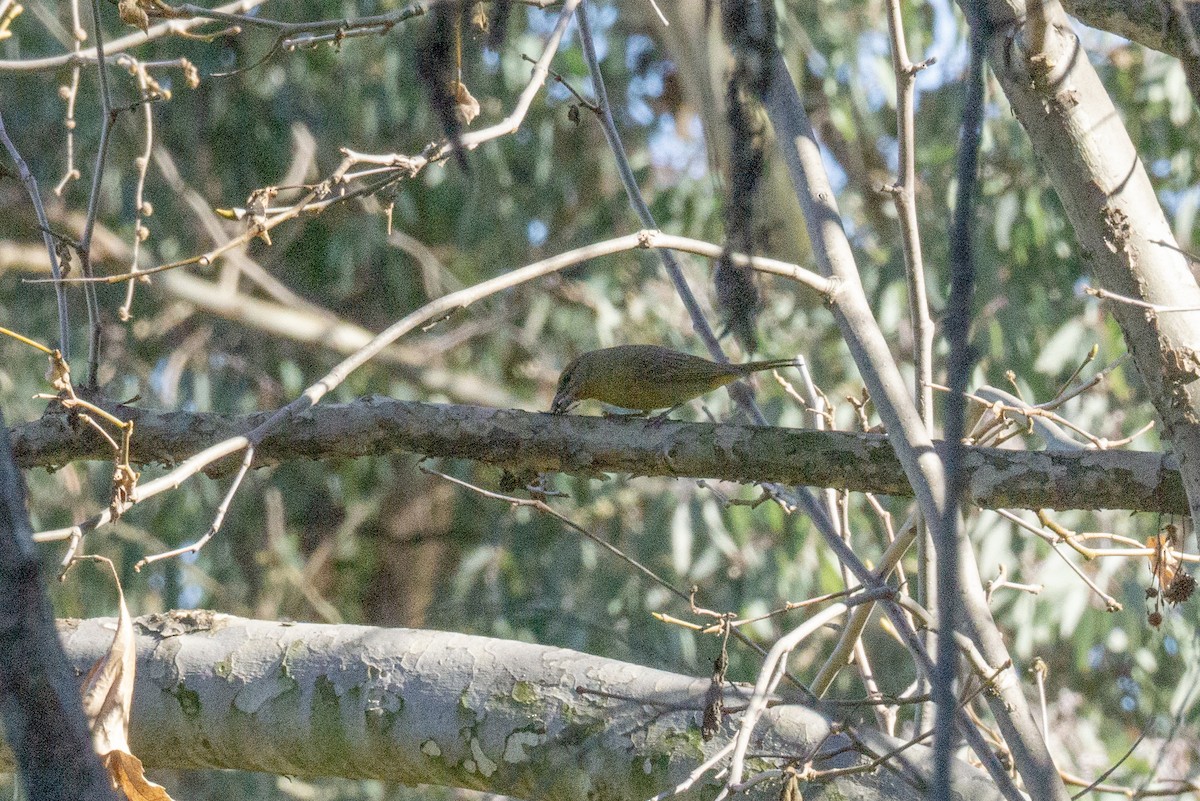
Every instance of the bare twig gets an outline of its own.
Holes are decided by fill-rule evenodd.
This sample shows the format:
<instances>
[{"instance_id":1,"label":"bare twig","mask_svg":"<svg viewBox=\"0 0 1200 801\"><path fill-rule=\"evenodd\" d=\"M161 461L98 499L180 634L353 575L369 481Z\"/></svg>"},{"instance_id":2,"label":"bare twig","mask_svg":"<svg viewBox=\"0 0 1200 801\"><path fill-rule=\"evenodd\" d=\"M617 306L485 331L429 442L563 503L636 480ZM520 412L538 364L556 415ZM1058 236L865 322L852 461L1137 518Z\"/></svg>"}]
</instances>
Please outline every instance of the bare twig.
<instances>
[{"instance_id":1,"label":"bare twig","mask_svg":"<svg viewBox=\"0 0 1200 801\"><path fill-rule=\"evenodd\" d=\"M115 117L108 80L104 49L103 32L98 0L90 0L92 13L96 58L99 78L101 106L101 128L83 232L80 238L78 249L83 275L87 278L93 278L91 258L91 241L98 210L100 190L106 163L111 131ZM89 348L85 386L96 386L100 355L102 324L96 289L88 283L84 288L89 326Z\"/></svg>"},{"instance_id":2,"label":"bare twig","mask_svg":"<svg viewBox=\"0 0 1200 801\"><path fill-rule=\"evenodd\" d=\"M539 498L521 498L487 490L460 479L432 469L421 463L417 467L422 472L442 479L484 497L505 502L514 507L522 506L532 508L557 520L606 550L656 584L662 587L684 601L691 602L689 594L678 589L647 567L631 557L623 551L551 507Z\"/></svg>"},{"instance_id":3,"label":"bare twig","mask_svg":"<svg viewBox=\"0 0 1200 801\"><path fill-rule=\"evenodd\" d=\"M135 161L137 176L134 198L135 212L132 252L129 273L137 273L139 269L139 256L142 243L149 237L149 231L143 220L152 213L152 207L145 198L145 184L154 142L153 105L148 101L154 97L156 84L149 76L146 65L127 58L128 66L134 73L142 99L146 101L142 106L145 142L142 154ZM125 301L118 311L118 318L127 322L131 317L136 281L131 281L127 284Z\"/></svg>"},{"instance_id":4,"label":"bare twig","mask_svg":"<svg viewBox=\"0 0 1200 801\"><path fill-rule=\"evenodd\" d=\"M343 161L326 180L312 187L295 203L276 212L268 208L262 210L263 218L254 220L244 233L203 254L140 271L96 279L86 277L76 282L88 283L96 280L106 283L116 283L191 264L208 265L229 251L241 246L305 212L315 212L357 196L372 194L407 178L414 176L428 165L449 158L454 146L449 140L428 145L417 157L394 154L363 154L343 147ZM548 40L530 79L508 116L494 125L464 134L459 144L467 151L489 141L518 131L534 98L546 80L550 61L556 52L579 0L566 0L557 25ZM388 169L370 172L384 176L374 183L352 191L346 187L351 169L360 164L375 164Z\"/></svg>"},{"instance_id":5,"label":"bare twig","mask_svg":"<svg viewBox=\"0 0 1200 801\"><path fill-rule=\"evenodd\" d=\"M738 729L725 787L717 797L718 801L741 788L744 773L746 756L753 733L759 719L767 707L768 700L780 682L786 663L786 656L806 638L847 611L850 607L845 603L837 603L823 610L777 640L769 651ZM854 598L861 602L886 597L891 593L890 588L876 589L864 592Z\"/></svg>"},{"instance_id":6,"label":"bare twig","mask_svg":"<svg viewBox=\"0 0 1200 801\"><path fill-rule=\"evenodd\" d=\"M56 245L50 231L50 225L41 198L36 179L9 136L4 123L3 114L0 112L0 140L17 168L20 179L25 186L35 212L47 252L56 293L59 329L59 337L58 350L62 353L64 360L69 360L70 346L68 315L65 292L61 283L62 275Z\"/></svg>"},{"instance_id":7,"label":"bare twig","mask_svg":"<svg viewBox=\"0 0 1200 801\"><path fill-rule=\"evenodd\" d=\"M615 546L555 510L540 498L535 497L526 499L487 490L459 479L431 469L419 463L418 467L422 472L439 477L482 496L517 506L529 507L558 520L568 527L605 549L640 573L672 594L686 601L694 612L698 611L694 602L695 589L690 593L684 593ZM763 656L767 656L767 651L755 641L739 630L728 625L721 625L717 630L726 636L733 635L743 644L749 646ZM800 680L786 670L786 664L781 669L790 682L812 700L816 700ZM842 606L852 607L864 602L864 595L860 594L847 600ZM657 614L657 618L665 622L676 623ZM728 623L727 616L711 613ZM891 593L889 589L878 594L885 595Z\"/></svg>"},{"instance_id":8,"label":"bare twig","mask_svg":"<svg viewBox=\"0 0 1200 801\"><path fill-rule=\"evenodd\" d=\"M1149 302L1126 296L1101 288L1096 288L1086 285L1081 288L1085 293L1101 299L1105 299L1152 311L1156 313L1180 313L1200 311L1200 306L1171 306Z\"/></svg>"},{"instance_id":9,"label":"bare twig","mask_svg":"<svg viewBox=\"0 0 1200 801\"><path fill-rule=\"evenodd\" d=\"M785 60L778 51L773 58L771 86L764 101L801 206L816 260L822 271L841 280L831 308L889 434L889 440L903 466L923 512L937 536L947 508L942 464L911 399L903 390L905 384L870 308L859 278L850 243L839 223L840 214L812 128ZM973 634L992 661L1000 665L1008 661L1007 650L986 606L982 586L969 544L964 541L965 567L957 590L972 609ZM1049 756L1038 750L1040 736L1034 729L1031 735L1023 720L1029 706L1014 682L997 682L997 697L989 700L996 717L1017 725L1005 730L1032 748L1027 754L1038 772ZM1017 799L1021 795L976 727L964 718L961 731L1006 798ZM933 669L927 652L898 606L889 602L884 608L923 672ZM821 534L840 559L847 560L865 586L877 586L877 581L853 552L821 526Z\"/></svg>"},{"instance_id":10,"label":"bare twig","mask_svg":"<svg viewBox=\"0 0 1200 801\"><path fill-rule=\"evenodd\" d=\"M910 60L905 39L901 0L887 0L888 28L891 41L891 55L897 90L897 148L899 159L899 172L893 195L897 208L906 270L909 311L913 331L916 405L927 431L934 431L932 395L932 364L934 329L929 308L916 205L915 134L915 78L922 65L914 65ZM917 511L917 532L918 600L926 606L936 606L936 559L928 528ZM926 636L926 644L931 650L937 648L931 634ZM933 709L923 710L920 720L929 720ZM918 692L925 692L924 679L919 677Z\"/></svg>"}]
</instances>

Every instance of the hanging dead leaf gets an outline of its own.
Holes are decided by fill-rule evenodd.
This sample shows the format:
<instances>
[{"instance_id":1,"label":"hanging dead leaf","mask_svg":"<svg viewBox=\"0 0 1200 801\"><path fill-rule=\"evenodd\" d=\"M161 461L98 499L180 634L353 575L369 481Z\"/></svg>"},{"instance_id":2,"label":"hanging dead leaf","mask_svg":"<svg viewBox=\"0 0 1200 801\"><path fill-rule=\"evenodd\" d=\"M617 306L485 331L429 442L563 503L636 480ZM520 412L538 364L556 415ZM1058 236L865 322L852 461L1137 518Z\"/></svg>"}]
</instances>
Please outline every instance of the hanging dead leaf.
<instances>
[{"instance_id":1,"label":"hanging dead leaf","mask_svg":"<svg viewBox=\"0 0 1200 801\"><path fill-rule=\"evenodd\" d=\"M118 11L120 19L125 23L139 28L144 32L147 32L149 25L149 17L138 0L119 0L118 5Z\"/></svg>"},{"instance_id":2,"label":"hanging dead leaf","mask_svg":"<svg viewBox=\"0 0 1200 801\"><path fill-rule=\"evenodd\" d=\"M461 81L457 81L451 86L454 98L454 113L456 118L461 124L468 125L480 114L481 107L479 103L470 93Z\"/></svg>"},{"instance_id":3,"label":"hanging dead leaf","mask_svg":"<svg viewBox=\"0 0 1200 801\"><path fill-rule=\"evenodd\" d=\"M69 366L62 356L60 351L56 350L49 356L49 365L47 375L47 379L55 391L61 393L65 392L72 393L72 389Z\"/></svg>"},{"instance_id":4,"label":"hanging dead leaf","mask_svg":"<svg viewBox=\"0 0 1200 801\"><path fill-rule=\"evenodd\" d=\"M186 59L180 59L180 65L183 70L185 81L190 88L195 89L200 85L200 74L195 64Z\"/></svg>"},{"instance_id":5,"label":"hanging dead leaf","mask_svg":"<svg viewBox=\"0 0 1200 801\"><path fill-rule=\"evenodd\" d=\"M278 189L274 187L265 187L253 191L247 199L246 210L245 214L249 221L249 226L256 234L268 246L272 244L267 225L269 204L278 195Z\"/></svg>"},{"instance_id":6,"label":"hanging dead leaf","mask_svg":"<svg viewBox=\"0 0 1200 801\"><path fill-rule=\"evenodd\" d=\"M1146 545L1154 551L1148 557L1152 574L1162 589L1170 586L1181 563L1180 555L1174 548L1174 538L1171 526L1164 533L1147 538Z\"/></svg>"},{"instance_id":7,"label":"hanging dead leaf","mask_svg":"<svg viewBox=\"0 0 1200 801\"><path fill-rule=\"evenodd\" d=\"M90 557L96 561L104 562L112 571L118 594L118 616L117 629L108 653L91 668L84 682L83 700L85 712L89 721L97 753L103 755L115 749L128 751L127 732L136 666L136 654L133 628L118 580L110 561L101 557Z\"/></svg>"},{"instance_id":8,"label":"hanging dead leaf","mask_svg":"<svg viewBox=\"0 0 1200 801\"><path fill-rule=\"evenodd\" d=\"M110 505L110 509L114 519L119 518L132 504L132 496L136 488L140 473L133 469L131 465L126 462L117 464L114 469L112 484L112 497Z\"/></svg>"},{"instance_id":9,"label":"hanging dead leaf","mask_svg":"<svg viewBox=\"0 0 1200 801\"><path fill-rule=\"evenodd\" d=\"M724 705L723 686L720 681L714 679L707 690L701 728L702 739L706 742L711 741L720 731L723 720L725 709Z\"/></svg>"},{"instance_id":10,"label":"hanging dead leaf","mask_svg":"<svg viewBox=\"0 0 1200 801\"><path fill-rule=\"evenodd\" d=\"M787 772L787 778L781 790L779 797L780 801L803 801L803 795L800 786L800 780L798 775L794 769Z\"/></svg>"},{"instance_id":11,"label":"hanging dead leaf","mask_svg":"<svg viewBox=\"0 0 1200 801\"><path fill-rule=\"evenodd\" d=\"M476 2L473 7L471 17L471 26L482 33L487 33L490 25L486 7L483 2Z\"/></svg>"},{"instance_id":12,"label":"hanging dead leaf","mask_svg":"<svg viewBox=\"0 0 1200 801\"><path fill-rule=\"evenodd\" d=\"M136 756L120 751L112 751L102 759L116 788L120 789L129 801L174 801L162 786L145 778L143 765Z\"/></svg>"},{"instance_id":13,"label":"hanging dead leaf","mask_svg":"<svg viewBox=\"0 0 1200 801\"><path fill-rule=\"evenodd\" d=\"M115 570L110 560L92 555L91 560L105 564L112 573L118 596L118 616L117 629L108 652L91 669L85 679L83 689L83 704L92 734L93 746L108 770L115 787L121 789L130 801L172 801L163 787L145 779L141 762L129 752L128 733L136 670L136 643L132 623Z\"/></svg>"}]
</instances>

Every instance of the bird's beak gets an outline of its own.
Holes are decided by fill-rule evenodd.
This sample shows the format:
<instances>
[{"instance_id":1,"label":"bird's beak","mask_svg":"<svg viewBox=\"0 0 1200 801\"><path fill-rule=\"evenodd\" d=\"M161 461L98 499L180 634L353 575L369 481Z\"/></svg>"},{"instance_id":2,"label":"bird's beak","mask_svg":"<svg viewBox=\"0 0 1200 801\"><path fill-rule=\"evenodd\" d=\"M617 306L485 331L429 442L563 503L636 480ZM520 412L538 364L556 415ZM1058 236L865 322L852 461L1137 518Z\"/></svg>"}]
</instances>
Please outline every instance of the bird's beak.
<instances>
[{"instance_id":1,"label":"bird's beak","mask_svg":"<svg viewBox=\"0 0 1200 801\"><path fill-rule=\"evenodd\" d=\"M578 403L568 392L559 392L552 401L550 412L553 414L563 414L567 412Z\"/></svg>"}]
</instances>

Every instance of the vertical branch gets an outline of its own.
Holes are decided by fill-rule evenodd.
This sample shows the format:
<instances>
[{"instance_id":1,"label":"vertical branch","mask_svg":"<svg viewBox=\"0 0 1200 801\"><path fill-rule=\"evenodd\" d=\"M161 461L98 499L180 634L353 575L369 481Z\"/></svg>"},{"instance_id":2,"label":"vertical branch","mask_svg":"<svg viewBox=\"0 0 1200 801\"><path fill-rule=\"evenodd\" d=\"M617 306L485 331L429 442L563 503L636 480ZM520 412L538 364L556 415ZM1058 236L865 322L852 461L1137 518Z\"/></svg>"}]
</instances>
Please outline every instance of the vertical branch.
<instances>
[{"instance_id":1,"label":"vertical branch","mask_svg":"<svg viewBox=\"0 0 1200 801\"><path fill-rule=\"evenodd\" d=\"M21 474L12 457L7 430L0 414L0 718L17 763L26 799L115 800L110 781L93 749L79 691L57 635L52 608L42 587L39 557L32 541Z\"/></svg>"},{"instance_id":2,"label":"vertical branch","mask_svg":"<svg viewBox=\"0 0 1200 801\"><path fill-rule=\"evenodd\" d=\"M141 244L149 236L149 231L145 226L143 221L150 207L144 196L145 185L148 167L153 150L154 133L153 120L153 104L154 94L146 66L138 61L132 64L139 87L145 128L145 146L142 153L136 160L137 172L137 180L135 192L135 221L130 273L136 274L139 270L139 259ZM119 319L127 322L131 317L135 287L139 280L127 281L126 298L118 312Z\"/></svg>"},{"instance_id":3,"label":"vertical branch","mask_svg":"<svg viewBox=\"0 0 1200 801\"><path fill-rule=\"evenodd\" d=\"M970 543L961 530L960 502L966 489L964 434L966 391L973 360L969 340L973 287L975 275L972 243L973 207L984 106L983 60L994 30L980 0L967 0L962 4L969 22L971 57L968 75L958 167L958 186L950 239L950 289L945 330L950 349L947 365L949 386L944 423L946 446L944 461L947 477L947 501L941 523L933 532L938 557L939 637L936 679L933 688L937 708L932 799L950 799L949 760L953 732L948 726L954 700L952 685L956 658L948 641L960 625L992 665L1008 654L1002 638L991 618ZM1013 670L1008 670L998 677L995 696L987 700L1027 788L1033 798L1065 801L1069 796Z\"/></svg>"},{"instance_id":4,"label":"vertical branch","mask_svg":"<svg viewBox=\"0 0 1200 801\"><path fill-rule=\"evenodd\" d=\"M82 52L81 44L86 40L86 32L81 25L79 13L79 0L70 0L70 5L72 24L72 50L77 59L71 70L71 80L69 86L60 88L60 95L66 102L67 106L64 119L64 126L66 130L66 167L63 177L55 188L56 195L61 195L69 182L78 179L81 175L75 164L75 107L77 100L81 72Z\"/></svg>"},{"instance_id":5,"label":"vertical branch","mask_svg":"<svg viewBox=\"0 0 1200 801\"><path fill-rule=\"evenodd\" d=\"M958 541L962 538L960 508L966 477L963 468L966 401L966 392L973 361L969 339L975 276L972 242L972 220L984 102L982 27L978 17L969 24L970 55L957 168L957 191L949 240L950 289L944 328L949 350L947 365L949 390L944 413L947 501L941 526L934 529L937 558L937 604L940 633L937 644L935 673L932 692L936 709L934 743L934 774L930 797L936 801L950 801L952 789L952 758L956 734L953 721L957 704L954 685L958 656L953 637L964 614L960 600Z\"/></svg>"},{"instance_id":6,"label":"vertical branch","mask_svg":"<svg viewBox=\"0 0 1200 801\"><path fill-rule=\"evenodd\" d=\"M886 0L893 69L895 74L897 94L896 120L897 126L898 175L893 191L900 227L914 348L915 385L914 396L918 413L931 435L934 429L932 394L932 355L934 330L929 309L916 206L915 145L915 79L922 66L911 63L905 40L900 0ZM936 559L928 528L918 514L917 525L918 578L917 583L917 600L928 609L936 609ZM926 645L933 652L936 648L936 635L926 632ZM927 720L932 711L922 704L918 721ZM919 679L918 694L925 693L924 680Z\"/></svg>"},{"instance_id":7,"label":"vertical branch","mask_svg":"<svg viewBox=\"0 0 1200 801\"><path fill-rule=\"evenodd\" d=\"M80 260L85 277L93 277L90 255L91 240L98 211L98 204L113 118L113 114L103 44L102 26L98 0L91 0L102 108L100 136L84 229L79 245ZM89 319L89 354L85 385L95 387L100 353L101 320L95 285L91 282L84 282L84 289Z\"/></svg>"},{"instance_id":8,"label":"vertical branch","mask_svg":"<svg viewBox=\"0 0 1200 801\"><path fill-rule=\"evenodd\" d=\"M937 544L949 540L959 546L960 574L955 591L961 595L972 637L989 664L997 671L994 698L989 698L990 706L1016 758L1016 766L1035 798L1065 801L1068 796L1029 712L1028 703L1011 669L1011 659L988 608L974 556L965 537L956 537L957 527L945 534L947 491L943 464L909 394L867 301L815 135L784 59L778 52L767 109L802 209L817 263L825 274L837 279L839 288L831 298L831 309L888 432L889 441L901 463ZM972 724L962 723L963 733L985 763L991 755ZM926 655L919 640L907 643L914 654ZM845 545L834 538L825 539L835 550Z\"/></svg>"},{"instance_id":9,"label":"vertical branch","mask_svg":"<svg viewBox=\"0 0 1200 801\"><path fill-rule=\"evenodd\" d=\"M915 104L915 79L918 72L933 61L914 65L909 59L903 29L900 0L887 0L889 29L892 42L892 59L897 85L897 133L899 172L893 193L898 212L908 286L910 313L913 332L916 375L915 399L918 411L928 430L933 429L932 394L932 354L934 333L929 308L916 207L915 144L914 108Z\"/></svg>"}]
</instances>

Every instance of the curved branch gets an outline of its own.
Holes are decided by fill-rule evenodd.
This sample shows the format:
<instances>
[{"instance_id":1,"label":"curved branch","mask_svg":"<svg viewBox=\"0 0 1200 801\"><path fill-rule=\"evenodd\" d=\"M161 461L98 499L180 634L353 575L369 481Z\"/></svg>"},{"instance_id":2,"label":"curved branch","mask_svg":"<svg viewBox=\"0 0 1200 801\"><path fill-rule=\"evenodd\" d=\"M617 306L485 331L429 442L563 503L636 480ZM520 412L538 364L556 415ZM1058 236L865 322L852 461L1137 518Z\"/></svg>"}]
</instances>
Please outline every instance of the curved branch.
<instances>
[{"instance_id":1,"label":"curved branch","mask_svg":"<svg viewBox=\"0 0 1200 801\"><path fill-rule=\"evenodd\" d=\"M170 20L150 26L146 31L140 31L117 38L107 44L106 60L112 62L125 51L166 36L182 33L211 22L210 18L197 17L190 19ZM32 72L54 70L69 66L97 63L94 48L47 57L10 60L0 59L0 72ZM217 12L247 13L267 0L237 0L212 10Z\"/></svg>"}]
</instances>

